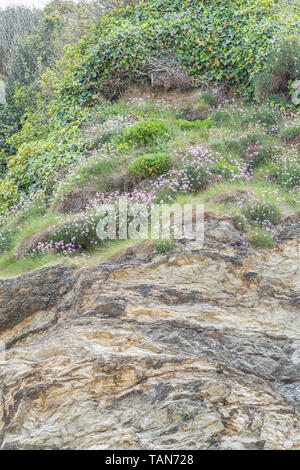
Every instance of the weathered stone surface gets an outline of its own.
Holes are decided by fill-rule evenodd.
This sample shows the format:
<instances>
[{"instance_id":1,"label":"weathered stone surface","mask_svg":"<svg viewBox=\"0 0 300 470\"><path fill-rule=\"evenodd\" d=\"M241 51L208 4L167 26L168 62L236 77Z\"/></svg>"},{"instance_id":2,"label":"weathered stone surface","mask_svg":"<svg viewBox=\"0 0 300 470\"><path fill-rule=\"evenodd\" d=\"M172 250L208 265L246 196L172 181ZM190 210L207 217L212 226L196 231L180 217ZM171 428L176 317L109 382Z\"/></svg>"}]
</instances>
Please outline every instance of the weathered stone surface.
<instances>
[{"instance_id":1,"label":"weathered stone surface","mask_svg":"<svg viewBox=\"0 0 300 470\"><path fill-rule=\"evenodd\" d=\"M202 248L195 242L179 241L171 252L163 255L146 252L145 258L131 256L98 267L73 271L61 265L40 270L32 274L12 280L0 281L0 339L6 343L6 360L0 363L0 449L300 449L300 300L299 231L296 226L282 232L282 242L271 251L255 251L244 245L239 235L227 220L209 220L207 224L206 245Z\"/></svg>"}]
</instances>

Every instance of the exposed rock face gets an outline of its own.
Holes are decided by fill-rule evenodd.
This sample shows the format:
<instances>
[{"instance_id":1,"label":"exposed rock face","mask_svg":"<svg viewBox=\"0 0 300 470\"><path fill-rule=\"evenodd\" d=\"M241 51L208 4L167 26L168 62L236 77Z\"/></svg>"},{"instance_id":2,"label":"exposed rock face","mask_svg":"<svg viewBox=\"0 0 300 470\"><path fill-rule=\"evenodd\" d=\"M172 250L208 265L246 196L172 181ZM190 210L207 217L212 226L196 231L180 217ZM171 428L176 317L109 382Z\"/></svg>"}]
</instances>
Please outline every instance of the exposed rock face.
<instances>
[{"instance_id":1,"label":"exposed rock face","mask_svg":"<svg viewBox=\"0 0 300 470\"><path fill-rule=\"evenodd\" d=\"M196 242L180 241L170 253L162 255L153 252L143 258L133 257L74 272L63 265L46 268L17 279L2 281L0 285L0 339L6 343L6 360L0 363L0 448L6 449L300 449L300 310L299 223L282 232L280 245L269 251L255 251L243 245L239 235L226 220L207 221L206 244L200 249Z\"/></svg>"}]
</instances>

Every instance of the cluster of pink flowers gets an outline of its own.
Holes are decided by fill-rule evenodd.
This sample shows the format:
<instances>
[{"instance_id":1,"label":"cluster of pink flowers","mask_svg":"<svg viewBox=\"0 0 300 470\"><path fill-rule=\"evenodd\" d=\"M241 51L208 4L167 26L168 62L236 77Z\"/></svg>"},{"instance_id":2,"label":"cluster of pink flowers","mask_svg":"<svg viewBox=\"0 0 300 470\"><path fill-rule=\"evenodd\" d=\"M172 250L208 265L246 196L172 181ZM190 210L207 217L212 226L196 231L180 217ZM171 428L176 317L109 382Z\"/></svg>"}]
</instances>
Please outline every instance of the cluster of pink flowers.
<instances>
[{"instance_id":1,"label":"cluster of pink flowers","mask_svg":"<svg viewBox=\"0 0 300 470\"><path fill-rule=\"evenodd\" d=\"M172 158L175 168L153 180L147 181L147 188L136 188L129 192L114 191L109 193L99 193L92 199L83 212L74 216L70 215L57 221L57 225L49 227L47 241L39 242L36 247L30 254L54 252L65 255L75 254L87 249L100 245L102 241L97 238L96 229L99 218L98 211L100 204L103 211L112 205L118 208L116 215L119 224L127 223L127 212L121 213L118 205L120 197L126 198L129 207L140 204L137 215L147 217L152 203L159 204L174 200L177 195L190 193L216 180L222 179L222 172L226 170L219 166L220 157L206 148L199 146L192 146L184 152L175 152ZM231 181L248 179L251 177L245 165L233 159L229 164L229 168L227 176Z\"/></svg>"},{"instance_id":2,"label":"cluster of pink flowers","mask_svg":"<svg viewBox=\"0 0 300 470\"><path fill-rule=\"evenodd\" d=\"M26 198L22 197L19 202L8 209L0 216L0 253L5 253L9 251L10 245L10 240L18 230L22 228L22 217L27 215L26 214L34 205L36 209L41 208L45 208L45 202L43 197L38 193L30 193ZM20 219L20 222L17 221Z\"/></svg>"}]
</instances>

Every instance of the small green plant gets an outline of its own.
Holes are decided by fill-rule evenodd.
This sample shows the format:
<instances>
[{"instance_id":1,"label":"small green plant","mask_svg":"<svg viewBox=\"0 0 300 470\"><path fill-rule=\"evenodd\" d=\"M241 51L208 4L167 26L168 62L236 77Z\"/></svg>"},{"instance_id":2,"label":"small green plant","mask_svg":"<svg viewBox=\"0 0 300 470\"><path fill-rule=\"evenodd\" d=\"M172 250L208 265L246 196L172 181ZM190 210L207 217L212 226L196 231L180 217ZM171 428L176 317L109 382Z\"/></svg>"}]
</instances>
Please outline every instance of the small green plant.
<instances>
[{"instance_id":1,"label":"small green plant","mask_svg":"<svg viewBox=\"0 0 300 470\"><path fill-rule=\"evenodd\" d=\"M288 142L293 140L298 137L300 137L300 126L294 125L295 126L290 126L285 128L280 131L280 138Z\"/></svg>"},{"instance_id":2,"label":"small green plant","mask_svg":"<svg viewBox=\"0 0 300 470\"><path fill-rule=\"evenodd\" d=\"M222 111L218 110L220 111L215 111L210 114L210 119L214 121L218 126L228 126L232 121L232 116L229 112L225 111Z\"/></svg>"},{"instance_id":3,"label":"small green plant","mask_svg":"<svg viewBox=\"0 0 300 470\"><path fill-rule=\"evenodd\" d=\"M241 155L244 149L245 145L245 143L240 139L225 138L221 139L218 139L214 141L210 144L212 150L216 151L216 152L224 154L235 153Z\"/></svg>"},{"instance_id":4,"label":"small green plant","mask_svg":"<svg viewBox=\"0 0 300 470\"><path fill-rule=\"evenodd\" d=\"M174 239L158 239L160 240L155 240L154 245L156 251L160 253L164 253L171 250L173 247L175 243Z\"/></svg>"},{"instance_id":5,"label":"small green plant","mask_svg":"<svg viewBox=\"0 0 300 470\"><path fill-rule=\"evenodd\" d=\"M239 168L227 162L227 161L223 159L218 161L215 165L213 165L211 169L214 173L219 175L226 179L230 179L233 175L238 175L240 170Z\"/></svg>"},{"instance_id":6,"label":"small green plant","mask_svg":"<svg viewBox=\"0 0 300 470\"><path fill-rule=\"evenodd\" d=\"M299 73L300 59L300 46L299 41L291 41L287 40L276 46L276 48L269 54L269 58L265 61L264 70L257 72L252 79L257 96L262 97L282 92L287 94L289 82L293 80L297 79Z\"/></svg>"},{"instance_id":7,"label":"small green plant","mask_svg":"<svg viewBox=\"0 0 300 470\"><path fill-rule=\"evenodd\" d=\"M283 163L276 167L275 170L274 175L276 182L286 189L293 189L300 188L300 162L295 161L293 162L289 162Z\"/></svg>"},{"instance_id":8,"label":"small green plant","mask_svg":"<svg viewBox=\"0 0 300 470\"><path fill-rule=\"evenodd\" d=\"M260 168L264 166L270 162L276 155L280 155L280 149L275 146L271 146L265 145L267 146L262 146L257 149L252 153L251 158L253 168Z\"/></svg>"},{"instance_id":9,"label":"small green plant","mask_svg":"<svg viewBox=\"0 0 300 470\"><path fill-rule=\"evenodd\" d=\"M183 130L198 130L206 135L206 131L211 128L214 124L212 120L203 120L187 121L182 119L178 119L177 121L176 119L176 124Z\"/></svg>"},{"instance_id":10,"label":"small green plant","mask_svg":"<svg viewBox=\"0 0 300 470\"><path fill-rule=\"evenodd\" d=\"M255 89L255 94L260 98L264 98L274 93L274 89L275 89L271 73L266 71L259 72L261 73L256 74L253 80L253 84Z\"/></svg>"},{"instance_id":11,"label":"small green plant","mask_svg":"<svg viewBox=\"0 0 300 470\"><path fill-rule=\"evenodd\" d=\"M166 173L169 169L170 165L170 156L166 154L162 153L158 153L154 154L148 154L142 155L138 157L129 165L128 169L130 173L137 177L145 178L155 176Z\"/></svg>"},{"instance_id":12,"label":"small green plant","mask_svg":"<svg viewBox=\"0 0 300 470\"><path fill-rule=\"evenodd\" d=\"M273 236L267 231L263 229L259 229L261 230L257 230L251 234L247 237L247 241L257 248L270 248L274 245L275 241Z\"/></svg>"},{"instance_id":13,"label":"small green plant","mask_svg":"<svg viewBox=\"0 0 300 470\"><path fill-rule=\"evenodd\" d=\"M164 121L158 120L149 120L147 121L140 121L136 123L131 127L125 130L123 134L125 141L130 142L141 144L149 144L153 142L157 138L162 138L164 137L169 138L169 129L167 125Z\"/></svg>"},{"instance_id":14,"label":"small green plant","mask_svg":"<svg viewBox=\"0 0 300 470\"><path fill-rule=\"evenodd\" d=\"M280 210L277 204L259 200L254 197L246 206L244 210L244 214L249 223L252 225L260 227L271 226L277 224L280 214Z\"/></svg>"},{"instance_id":15,"label":"small green plant","mask_svg":"<svg viewBox=\"0 0 300 470\"><path fill-rule=\"evenodd\" d=\"M252 112L250 112L244 119L244 123L247 124L251 123L254 124L261 123L269 126L274 125L278 125L281 120L281 116L279 111L273 108L265 106L256 111Z\"/></svg>"},{"instance_id":16,"label":"small green plant","mask_svg":"<svg viewBox=\"0 0 300 470\"><path fill-rule=\"evenodd\" d=\"M285 100L283 96L277 94L273 94L269 96L268 96L266 100L267 103L271 103L277 105L281 107L285 107L287 105L287 101Z\"/></svg>"},{"instance_id":17,"label":"small green plant","mask_svg":"<svg viewBox=\"0 0 300 470\"><path fill-rule=\"evenodd\" d=\"M233 219L233 224L236 229L241 232L245 232L247 228L247 222L245 217L239 214L237 214Z\"/></svg>"},{"instance_id":18,"label":"small green plant","mask_svg":"<svg viewBox=\"0 0 300 470\"><path fill-rule=\"evenodd\" d=\"M201 103L202 102L206 104L210 107L212 107L216 106L217 102L215 97L213 93L202 93L199 98L199 102Z\"/></svg>"}]
</instances>

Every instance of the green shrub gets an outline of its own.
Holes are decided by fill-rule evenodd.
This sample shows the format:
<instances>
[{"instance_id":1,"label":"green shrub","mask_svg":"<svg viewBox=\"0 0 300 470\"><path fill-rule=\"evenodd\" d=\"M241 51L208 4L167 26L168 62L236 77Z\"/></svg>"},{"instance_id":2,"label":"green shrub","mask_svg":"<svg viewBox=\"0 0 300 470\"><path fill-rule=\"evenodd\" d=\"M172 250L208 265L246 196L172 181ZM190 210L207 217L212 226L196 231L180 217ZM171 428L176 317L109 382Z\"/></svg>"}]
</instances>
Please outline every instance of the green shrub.
<instances>
[{"instance_id":1,"label":"green shrub","mask_svg":"<svg viewBox=\"0 0 300 470\"><path fill-rule=\"evenodd\" d=\"M160 153L155 154L148 154L142 155L138 157L130 164L128 168L129 172L133 174L134 176L139 177L145 178L155 176L166 173L169 169L170 165L170 156L166 154Z\"/></svg>"},{"instance_id":2,"label":"green shrub","mask_svg":"<svg viewBox=\"0 0 300 470\"><path fill-rule=\"evenodd\" d=\"M206 134L206 131L211 128L214 124L212 120L203 120L187 121L182 119L178 119L177 121L176 119L176 124L183 130L199 130L200 132L201 133Z\"/></svg>"},{"instance_id":3,"label":"green shrub","mask_svg":"<svg viewBox=\"0 0 300 470\"><path fill-rule=\"evenodd\" d=\"M158 120L150 120L146 121L141 121L136 123L131 127L125 130L123 134L125 141L130 142L142 144L147 144L152 143L155 139L164 137L169 138L169 129L167 125L164 121Z\"/></svg>"},{"instance_id":4,"label":"green shrub","mask_svg":"<svg viewBox=\"0 0 300 470\"><path fill-rule=\"evenodd\" d=\"M285 128L280 131L280 137L284 140L288 142L294 140L295 138L300 136L300 126L294 125L295 126L290 126Z\"/></svg>"}]
</instances>

